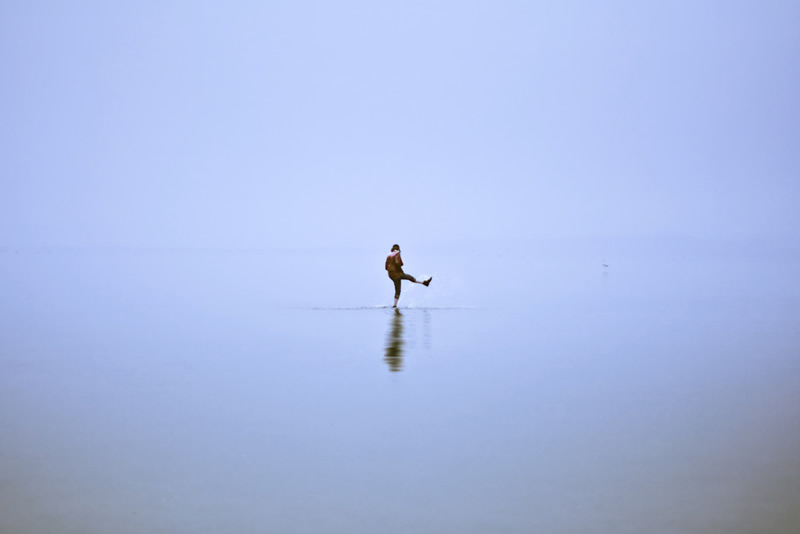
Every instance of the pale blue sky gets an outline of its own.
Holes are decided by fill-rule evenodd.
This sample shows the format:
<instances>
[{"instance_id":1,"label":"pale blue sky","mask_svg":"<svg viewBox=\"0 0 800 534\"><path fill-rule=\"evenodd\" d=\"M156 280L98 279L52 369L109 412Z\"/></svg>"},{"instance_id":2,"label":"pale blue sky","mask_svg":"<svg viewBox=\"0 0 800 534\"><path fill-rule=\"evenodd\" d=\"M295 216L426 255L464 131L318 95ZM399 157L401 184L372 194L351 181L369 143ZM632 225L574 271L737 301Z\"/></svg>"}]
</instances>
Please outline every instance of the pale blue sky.
<instances>
[{"instance_id":1,"label":"pale blue sky","mask_svg":"<svg viewBox=\"0 0 800 534\"><path fill-rule=\"evenodd\" d=\"M402 1L366 2L3 2L0 6L0 148L0 245L220 246L387 246L393 243L597 236L797 237L800 164L800 42L798 2L693 1L475 2Z\"/></svg>"}]
</instances>

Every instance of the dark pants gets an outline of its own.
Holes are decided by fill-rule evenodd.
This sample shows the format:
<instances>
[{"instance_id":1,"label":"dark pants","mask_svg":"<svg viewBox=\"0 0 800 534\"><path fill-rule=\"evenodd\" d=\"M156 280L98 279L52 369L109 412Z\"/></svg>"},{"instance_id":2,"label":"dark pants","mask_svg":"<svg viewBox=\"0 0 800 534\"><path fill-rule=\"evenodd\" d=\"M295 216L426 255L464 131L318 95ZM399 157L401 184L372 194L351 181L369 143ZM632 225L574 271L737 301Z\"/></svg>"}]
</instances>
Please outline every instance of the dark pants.
<instances>
[{"instance_id":1,"label":"dark pants","mask_svg":"<svg viewBox=\"0 0 800 534\"><path fill-rule=\"evenodd\" d=\"M401 280L408 280L412 282L416 282L416 279L412 276L405 273L401 273L395 277L391 277L395 287L395 299L399 298L401 293Z\"/></svg>"}]
</instances>

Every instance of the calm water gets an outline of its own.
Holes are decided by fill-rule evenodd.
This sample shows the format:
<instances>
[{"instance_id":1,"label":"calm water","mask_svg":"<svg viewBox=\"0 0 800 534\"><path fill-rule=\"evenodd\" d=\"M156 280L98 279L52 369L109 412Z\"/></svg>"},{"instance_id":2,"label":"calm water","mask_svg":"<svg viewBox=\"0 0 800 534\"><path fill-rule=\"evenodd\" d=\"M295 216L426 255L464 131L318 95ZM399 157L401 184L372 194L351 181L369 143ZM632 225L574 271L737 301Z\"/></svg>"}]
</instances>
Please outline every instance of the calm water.
<instances>
[{"instance_id":1,"label":"calm water","mask_svg":"<svg viewBox=\"0 0 800 534\"><path fill-rule=\"evenodd\" d=\"M387 308L394 290L383 269L384 252L325 251L270 253L254 251L0 250L0 530L5 533L527 533L794 533L800 530L800 291L797 260L780 255L758 259L756 254L613 253L609 258L580 248L516 251L497 247L492 250L404 251L407 272L435 276L431 287L404 285L399 313Z\"/></svg>"}]
</instances>

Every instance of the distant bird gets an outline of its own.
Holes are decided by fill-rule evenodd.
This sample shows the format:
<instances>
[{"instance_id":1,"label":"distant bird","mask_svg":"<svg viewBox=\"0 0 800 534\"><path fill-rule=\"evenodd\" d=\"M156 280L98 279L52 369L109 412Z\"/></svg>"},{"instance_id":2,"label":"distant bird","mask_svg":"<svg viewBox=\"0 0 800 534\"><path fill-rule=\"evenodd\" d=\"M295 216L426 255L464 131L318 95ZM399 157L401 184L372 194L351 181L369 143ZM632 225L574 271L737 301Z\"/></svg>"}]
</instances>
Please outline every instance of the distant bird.
<instances>
[{"instance_id":1,"label":"distant bird","mask_svg":"<svg viewBox=\"0 0 800 534\"><path fill-rule=\"evenodd\" d=\"M604 259L602 265L605 268L609 267L608 266L608 265L605 261Z\"/></svg>"}]
</instances>

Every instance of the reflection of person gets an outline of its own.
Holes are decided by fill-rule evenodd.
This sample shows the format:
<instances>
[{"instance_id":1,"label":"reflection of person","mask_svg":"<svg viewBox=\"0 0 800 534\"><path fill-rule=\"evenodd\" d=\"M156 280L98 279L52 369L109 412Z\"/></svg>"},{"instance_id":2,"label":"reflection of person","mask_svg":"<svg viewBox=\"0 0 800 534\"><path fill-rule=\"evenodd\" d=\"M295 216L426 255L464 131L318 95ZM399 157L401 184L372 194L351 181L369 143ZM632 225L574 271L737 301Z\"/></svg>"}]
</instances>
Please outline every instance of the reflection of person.
<instances>
[{"instance_id":1,"label":"reflection of person","mask_svg":"<svg viewBox=\"0 0 800 534\"><path fill-rule=\"evenodd\" d=\"M391 329L387 341L384 360L389 365L390 371L397 372L402 370L403 362L403 347L404 343L403 336L403 317L399 310L395 308L395 312L391 322Z\"/></svg>"},{"instance_id":2,"label":"reflection of person","mask_svg":"<svg viewBox=\"0 0 800 534\"><path fill-rule=\"evenodd\" d=\"M432 279L432 277L422 282L418 281L412 276L403 272L403 262L400 253L400 248L398 244L392 245L391 253L386 257L385 267L388 272L388 275L393 282L395 287L394 303L393 307L396 308L401 292L401 281L406 280L428 286Z\"/></svg>"}]
</instances>

